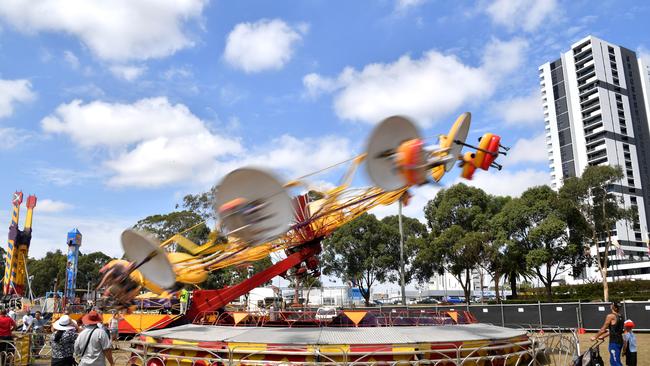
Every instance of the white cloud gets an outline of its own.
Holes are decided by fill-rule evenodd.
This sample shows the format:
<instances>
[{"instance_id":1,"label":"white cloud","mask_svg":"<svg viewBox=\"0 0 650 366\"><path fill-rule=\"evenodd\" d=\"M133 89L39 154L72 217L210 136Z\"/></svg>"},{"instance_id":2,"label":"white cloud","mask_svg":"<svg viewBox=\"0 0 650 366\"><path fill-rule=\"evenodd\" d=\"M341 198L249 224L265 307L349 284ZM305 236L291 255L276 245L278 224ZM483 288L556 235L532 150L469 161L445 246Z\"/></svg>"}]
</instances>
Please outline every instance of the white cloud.
<instances>
[{"instance_id":1,"label":"white cloud","mask_svg":"<svg viewBox=\"0 0 650 366\"><path fill-rule=\"evenodd\" d=\"M293 49L296 44L308 30L307 24L301 24L293 28L280 19L263 19L253 23L238 23L227 37L224 55L225 60L232 66L248 73L252 73L267 70L279 70L292 58Z\"/></svg>"},{"instance_id":2,"label":"white cloud","mask_svg":"<svg viewBox=\"0 0 650 366\"><path fill-rule=\"evenodd\" d=\"M161 137L141 142L133 149L121 155L104 163L115 175L109 179L108 184L115 186L130 186L153 187L190 180L195 180L213 169L209 169L216 164L215 159L223 155L237 153L240 149L239 143L211 133L198 133L198 134L174 137Z\"/></svg>"},{"instance_id":3,"label":"white cloud","mask_svg":"<svg viewBox=\"0 0 650 366\"><path fill-rule=\"evenodd\" d=\"M472 181L460 179L456 182L462 182L468 185L478 187L491 194L503 196L518 196L530 187L542 185L546 184L550 184L550 175L547 171L543 171L532 169L514 170L512 171L505 167L502 171L492 170L488 171L477 170Z\"/></svg>"},{"instance_id":4,"label":"white cloud","mask_svg":"<svg viewBox=\"0 0 650 366\"><path fill-rule=\"evenodd\" d=\"M183 104L171 104L166 97L140 99L132 104L110 103L99 101L95 101L85 104L80 100L74 100L67 104L60 104L54 113L42 120L42 127L46 132L67 134L78 144L84 147L102 146L117 147L159 137L169 137L204 133L208 132L204 122L197 117Z\"/></svg>"},{"instance_id":5,"label":"white cloud","mask_svg":"<svg viewBox=\"0 0 650 366\"><path fill-rule=\"evenodd\" d=\"M417 7L425 3L428 0L397 0L395 4L395 10L399 12L402 11L408 10L408 9Z\"/></svg>"},{"instance_id":6,"label":"white cloud","mask_svg":"<svg viewBox=\"0 0 650 366\"><path fill-rule=\"evenodd\" d=\"M313 97L321 93L334 92L334 110L341 119L366 122L374 124L387 117L396 114L409 115L425 126L430 126L435 119L443 117L456 110L462 105L487 98L492 95L499 82L522 64L526 42L520 39L508 41L493 40L487 44L481 65L477 67L464 64L459 58L432 50L427 52L419 59L413 59L408 55L403 56L393 63L384 64L378 63L366 65L360 72L348 66L334 79L315 74L308 74L302 79L307 94Z\"/></svg>"},{"instance_id":7,"label":"white cloud","mask_svg":"<svg viewBox=\"0 0 650 366\"><path fill-rule=\"evenodd\" d=\"M238 140L233 138L220 136L211 132L203 121L197 117L183 104L171 104L165 97L141 99L133 104L108 103L99 101L83 104L79 99L59 106L54 113L41 121L43 129L47 132L67 135L78 145L84 148L100 147L109 149L108 158L102 163L109 171L109 184L116 186L131 186L150 187L194 180L206 173L215 159L242 152L242 148Z\"/></svg>"},{"instance_id":8,"label":"white cloud","mask_svg":"<svg viewBox=\"0 0 650 366\"><path fill-rule=\"evenodd\" d=\"M517 140L508 152L508 155L502 158L501 157L503 165L508 166L524 163L540 163L548 161L548 156L545 136L543 133L529 139L524 138Z\"/></svg>"},{"instance_id":9,"label":"white cloud","mask_svg":"<svg viewBox=\"0 0 650 366\"><path fill-rule=\"evenodd\" d=\"M493 109L495 113L501 116L506 124L511 126L532 125L542 126L543 122L543 114L541 98L538 92L534 91L528 96L513 98L499 102L495 105Z\"/></svg>"},{"instance_id":10,"label":"white cloud","mask_svg":"<svg viewBox=\"0 0 650 366\"><path fill-rule=\"evenodd\" d=\"M79 68L80 64L80 62L77 56L72 52L68 50L64 51L63 56L65 61L71 68L75 69L75 70Z\"/></svg>"},{"instance_id":11,"label":"white cloud","mask_svg":"<svg viewBox=\"0 0 650 366\"><path fill-rule=\"evenodd\" d=\"M557 0L496 0L485 9L487 13L491 18L494 23L504 26L511 30L520 28L528 32L532 32L545 22L545 19L556 11L557 5Z\"/></svg>"},{"instance_id":12,"label":"white cloud","mask_svg":"<svg viewBox=\"0 0 650 366\"><path fill-rule=\"evenodd\" d=\"M148 69L144 66L122 65L114 65L109 67L109 69L113 75L124 80L131 82L138 78Z\"/></svg>"},{"instance_id":13,"label":"white cloud","mask_svg":"<svg viewBox=\"0 0 650 366\"><path fill-rule=\"evenodd\" d=\"M32 135L29 131L25 130L17 129L9 127L10 128L0 128L0 141L3 141L0 145L0 150L9 150L19 145L25 141L32 137Z\"/></svg>"},{"instance_id":14,"label":"white cloud","mask_svg":"<svg viewBox=\"0 0 650 366\"><path fill-rule=\"evenodd\" d=\"M192 77L193 75L192 71L189 68L185 67L172 67L168 69L162 74L162 76L165 80L184 79Z\"/></svg>"},{"instance_id":15,"label":"white cloud","mask_svg":"<svg viewBox=\"0 0 650 366\"><path fill-rule=\"evenodd\" d=\"M99 58L112 61L139 60L168 56L179 50L194 45L183 30L186 22L199 18L207 0L186 0L182 1L170 0L145 1L117 0L112 1L94 0L79 1L73 0L7 0L0 2L0 18L20 31L25 33L44 32L59 32L73 35L78 38Z\"/></svg>"},{"instance_id":16,"label":"white cloud","mask_svg":"<svg viewBox=\"0 0 650 366\"><path fill-rule=\"evenodd\" d=\"M47 166L49 167L36 168L32 170L32 173L41 181L58 186L78 185L83 184L89 179L100 177L100 174L90 172L59 168L54 168Z\"/></svg>"},{"instance_id":17,"label":"white cloud","mask_svg":"<svg viewBox=\"0 0 650 366\"><path fill-rule=\"evenodd\" d=\"M60 250L66 253L67 249L66 241L67 233L75 227L83 234L81 252L86 253L100 251L112 257L121 257L123 253L120 243L121 232L134 224L138 218L126 219L122 217L89 217L85 215L73 215L61 213L50 213L40 214L39 203L35 210L34 226L30 248L29 257L42 258L47 251Z\"/></svg>"},{"instance_id":18,"label":"white cloud","mask_svg":"<svg viewBox=\"0 0 650 366\"><path fill-rule=\"evenodd\" d=\"M73 206L70 204L60 201L53 200L49 199L42 199L37 201L37 208L38 212L47 213L54 213L63 211L71 209Z\"/></svg>"},{"instance_id":19,"label":"white cloud","mask_svg":"<svg viewBox=\"0 0 650 366\"><path fill-rule=\"evenodd\" d=\"M206 124L182 104L172 104L165 98L149 98L130 104L109 103L98 101L85 104L78 100L59 106L56 111L41 121L43 130L50 133L67 135L75 144L85 149L101 149L105 154L92 154L101 160L98 165L103 166L102 172L96 174L49 168L42 170L43 179L58 185L68 185L90 178L104 178L110 186L125 187L153 187L181 183L211 184L231 170L246 165L255 165L280 171L288 180L321 169L350 158L354 155L350 140L335 136L326 136L319 138L298 138L288 135L270 139L268 143L246 151L237 137L219 135L209 130Z\"/></svg>"},{"instance_id":20,"label":"white cloud","mask_svg":"<svg viewBox=\"0 0 650 366\"><path fill-rule=\"evenodd\" d=\"M269 146L262 149L250 151L247 158L236 161L234 165L255 165L283 171L290 176L286 177L291 179L326 168L332 165L349 159L355 156L348 139L335 136L326 136L317 139L311 138L298 138L288 135L284 135L270 141Z\"/></svg>"},{"instance_id":21,"label":"white cloud","mask_svg":"<svg viewBox=\"0 0 650 366\"><path fill-rule=\"evenodd\" d=\"M35 98L35 94L31 88L31 83L27 80L23 79L15 80L6 80L0 79L0 118L11 116L13 113L15 104L21 102L29 102Z\"/></svg>"}]
</instances>

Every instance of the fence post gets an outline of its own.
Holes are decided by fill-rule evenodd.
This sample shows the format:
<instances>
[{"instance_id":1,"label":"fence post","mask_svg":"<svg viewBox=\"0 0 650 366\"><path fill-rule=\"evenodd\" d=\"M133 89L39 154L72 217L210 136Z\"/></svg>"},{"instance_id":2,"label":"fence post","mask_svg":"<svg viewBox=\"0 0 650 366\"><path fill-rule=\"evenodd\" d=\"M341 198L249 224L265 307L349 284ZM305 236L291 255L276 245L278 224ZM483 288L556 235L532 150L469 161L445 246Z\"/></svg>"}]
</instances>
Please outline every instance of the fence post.
<instances>
[{"instance_id":1,"label":"fence post","mask_svg":"<svg viewBox=\"0 0 650 366\"><path fill-rule=\"evenodd\" d=\"M542 314L541 303L542 302L538 301L538 307L539 323L540 329L542 329L543 323L542 318Z\"/></svg>"},{"instance_id":2,"label":"fence post","mask_svg":"<svg viewBox=\"0 0 650 366\"><path fill-rule=\"evenodd\" d=\"M623 301L623 319L628 319L626 312L626 303L627 302Z\"/></svg>"},{"instance_id":3,"label":"fence post","mask_svg":"<svg viewBox=\"0 0 650 366\"><path fill-rule=\"evenodd\" d=\"M500 304L501 313L502 327L505 327L505 325L504 310L503 303Z\"/></svg>"},{"instance_id":4,"label":"fence post","mask_svg":"<svg viewBox=\"0 0 650 366\"><path fill-rule=\"evenodd\" d=\"M582 311L581 300L579 300L578 303L578 308L576 309L577 313L578 328L584 328L583 321Z\"/></svg>"}]
</instances>

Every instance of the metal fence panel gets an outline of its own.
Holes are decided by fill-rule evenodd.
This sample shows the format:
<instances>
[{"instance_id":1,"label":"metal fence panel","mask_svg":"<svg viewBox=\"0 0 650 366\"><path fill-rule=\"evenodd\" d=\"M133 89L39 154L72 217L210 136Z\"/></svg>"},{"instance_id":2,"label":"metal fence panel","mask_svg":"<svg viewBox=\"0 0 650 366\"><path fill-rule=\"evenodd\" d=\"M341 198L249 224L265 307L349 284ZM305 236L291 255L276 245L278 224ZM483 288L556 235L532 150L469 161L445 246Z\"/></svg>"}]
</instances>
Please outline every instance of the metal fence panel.
<instances>
[{"instance_id":1,"label":"metal fence panel","mask_svg":"<svg viewBox=\"0 0 650 366\"><path fill-rule=\"evenodd\" d=\"M606 315L610 313L610 303L580 303L582 316L583 328L590 330L595 330L600 329L604 322Z\"/></svg>"},{"instance_id":2,"label":"metal fence panel","mask_svg":"<svg viewBox=\"0 0 650 366\"><path fill-rule=\"evenodd\" d=\"M554 304L540 304L542 315L542 324L558 326L564 328L579 328L578 313L579 307L578 303L558 303Z\"/></svg>"},{"instance_id":3,"label":"metal fence panel","mask_svg":"<svg viewBox=\"0 0 650 366\"><path fill-rule=\"evenodd\" d=\"M436 310L441 312L452 311L464 311L468 310L466 304L458 304L456 305L452 305L438 306L437 305Z\"/></svg>"},{"instance_id":4,"label":"metal fence panel","mask_svg":"<svg viewBox=\"0 0 650 366\"><path fill-rule=\"evenodd\" d=\"M500 305L471 305L469 308L470 311L478 321L484 323L488 323L496 325L502 325L502 311Z\"/></svg>"},{"instance_id":5,"label":"metal fence panel","mask_svg":"<svg viewBox=\"0 0 650 366\"><path fill-rule=\"evenodd\" d=\"M538 304L514 304L512 305L504 305L503 308L504 316L504 320L506 325L539 325L539 309Z\"/></svg>"},{"instance_id":6,"label":"metal fence panel","mask_svg":"<svg viewBox=\"0 0 650 366\"><path fill-rule=\"evenodd\" d=\"M646 302L642 303L623 303L624 306L626 319L630 319L634 321L636 329L641 330L650 330L650 302Z\"/></svg>"}]
</instances>

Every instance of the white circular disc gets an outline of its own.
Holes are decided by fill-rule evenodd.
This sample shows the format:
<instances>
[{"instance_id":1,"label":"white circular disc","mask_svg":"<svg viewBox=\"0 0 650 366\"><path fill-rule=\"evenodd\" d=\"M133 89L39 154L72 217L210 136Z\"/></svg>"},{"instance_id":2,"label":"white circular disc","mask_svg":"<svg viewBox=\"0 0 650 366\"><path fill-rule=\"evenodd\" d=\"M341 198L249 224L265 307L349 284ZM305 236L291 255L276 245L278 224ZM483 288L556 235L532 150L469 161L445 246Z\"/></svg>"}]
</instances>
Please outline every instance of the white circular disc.
<instances>
[{"instance_id":1,"label":"white circular disc","mask_svg":"<svg viewBox=\"0 0 650 366\"><path fill-rule=\"evenodd\" d=\"M227 174L217 188L215 199L215 212L224 204L238 198L242 198L249 202L259 200L267 206L263 208L263 219L251 225L251 230L244 230L241 234L241 240L251 240L250 244L257 245L275 239L288 231L293 223L294 211L291 199L287 193L280 180L270 173L256 168L240 168ZM263 229L263 234L247 235L258 230ZM237 228L226 228L231 231Z\"/></svg>"},{"instance_id":2,"label":"white circular disc","mask_svg":"<svg viewBox=\"0 0 650 366\"><path fill-rule=\"evenodd\" d=\"M382 121L373 131L368 141L366 152L367 152L367 159L366 166L367 172L373 184L387 191L397 190L405 186L407 182L397 170L392 159L379 156L386 151L394 151L405 141L420 138L420 134L416 126L409 119L399 116L392 116Z\"/></svg>"},{"instance_id":3,"label":"white circular disc","mask_svg":"<svg viewBox=\"0 0 650 366\"><path fill-rule=\"evenodd\" d=\"M145 278L162 288L169 289L173 287L176 281L176 276L173 268L159 242L149 234L130 229L126 229L122 234L121 239L123 249L128 260L136 264L141 262L153 252L155 252L155 256L138 268L138 269Z\"/></svg>"}]
</instances>

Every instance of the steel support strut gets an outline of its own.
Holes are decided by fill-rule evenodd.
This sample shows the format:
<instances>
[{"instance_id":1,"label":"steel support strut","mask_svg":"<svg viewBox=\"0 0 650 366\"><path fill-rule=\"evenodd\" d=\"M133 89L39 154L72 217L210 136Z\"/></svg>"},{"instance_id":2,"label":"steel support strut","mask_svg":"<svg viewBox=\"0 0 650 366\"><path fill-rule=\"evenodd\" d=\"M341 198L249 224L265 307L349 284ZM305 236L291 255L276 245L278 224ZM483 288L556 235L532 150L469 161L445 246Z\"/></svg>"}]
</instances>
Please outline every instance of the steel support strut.
<instances>
[{"instance_id":1,"label":"steel support strut","mask_svg":"<svg viewBox=\"0 0 650 366\"><path fill-rule=\"evenodd\" d=\"M263 271L256 274L236 285L217 290L197 290L193 291L191 304L186 314L186 321L193 322L200 315L205 313L217 311L223 308L232 301L258 287L302 262L312 256L319 254L321 250L320 242L323 238L317 238L297 248L297 251Z\"/></svg>"}]
</instances>

